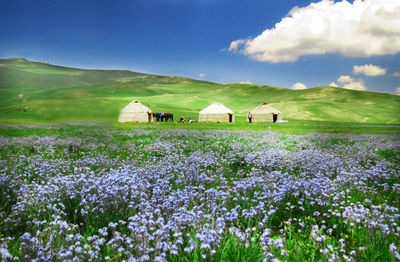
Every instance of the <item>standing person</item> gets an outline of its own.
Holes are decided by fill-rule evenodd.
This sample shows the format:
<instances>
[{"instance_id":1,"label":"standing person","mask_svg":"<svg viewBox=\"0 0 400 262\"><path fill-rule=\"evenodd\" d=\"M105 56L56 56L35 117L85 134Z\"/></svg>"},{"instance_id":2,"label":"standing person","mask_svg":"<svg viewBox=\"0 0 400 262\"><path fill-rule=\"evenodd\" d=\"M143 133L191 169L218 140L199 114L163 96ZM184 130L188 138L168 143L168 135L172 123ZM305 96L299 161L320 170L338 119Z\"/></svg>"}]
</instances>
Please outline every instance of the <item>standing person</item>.
<instances>
[{"instance_id":1,"label":"standing person","mask_svg":"<svg viewBox=\"0 0 400 262\"><path fill-rule=\"evenodd\" d=\"M161 122L165 121L164 120L164 112L161 112L160 114Z\"/></svg>"},{"instance_id":2,"label":"standing person","mask_svg":"<svg viewBox=\"0 0 400 262\"><path fill-rule=\"evenodd\" d=\"M249 123L252 123L252 115L249 111L248 115L248 119Z\"/></svg>"}]
</instances>

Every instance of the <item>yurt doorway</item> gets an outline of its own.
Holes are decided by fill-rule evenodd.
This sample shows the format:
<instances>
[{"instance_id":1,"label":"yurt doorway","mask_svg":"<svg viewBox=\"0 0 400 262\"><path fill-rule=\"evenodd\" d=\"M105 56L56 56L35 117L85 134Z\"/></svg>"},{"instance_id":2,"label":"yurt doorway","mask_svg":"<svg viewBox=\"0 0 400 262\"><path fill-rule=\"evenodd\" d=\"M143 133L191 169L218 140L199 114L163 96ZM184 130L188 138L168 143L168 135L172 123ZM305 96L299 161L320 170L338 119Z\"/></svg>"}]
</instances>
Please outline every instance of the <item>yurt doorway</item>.
<instances>
[{"instance_id":1,"label":"yurt doorway","mask_svg":"<svg viewBox=\"0 0 400 262\"><path fill-rule=\"evenodd\" d=\"M232 123L233 119L233 115L231 114L229 114L229 123Z\"/></svg>"},{"instance_id":2,"label":"yurt doorway","mask_svg":"<svg viewBox=\"0 0 400 262\"><path fill-rule=\"evenodd\" d=\"M148 122L152 122L152 113L148 113Z\"/></svg>"},{"instance_id":3,"label":"yurt doorway","mask_svg":"<svg viewBox=\"0 0 400 262\"><path fill-rule=\"evenodd\" d=\"M273 114L273 122L276 122L278 117L278 114Z\"/></svg>"}]
</instances>

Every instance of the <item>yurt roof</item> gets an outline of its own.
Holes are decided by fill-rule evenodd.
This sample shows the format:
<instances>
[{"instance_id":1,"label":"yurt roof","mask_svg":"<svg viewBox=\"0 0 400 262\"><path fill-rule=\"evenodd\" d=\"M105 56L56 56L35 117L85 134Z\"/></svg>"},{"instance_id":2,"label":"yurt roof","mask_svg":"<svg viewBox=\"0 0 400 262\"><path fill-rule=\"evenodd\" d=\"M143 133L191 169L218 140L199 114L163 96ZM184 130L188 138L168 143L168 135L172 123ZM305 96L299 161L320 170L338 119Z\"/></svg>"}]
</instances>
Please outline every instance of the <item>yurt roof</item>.
<instances>
[{"instance_id":1,"label":"yurt roof","mask_svg":"<svg viewBox=\"0 0 400 262\"><path fill-rule=\"evenodd\" d=\"M277 113L281 113L280 111L270 105L266 103L265 103L258 106L249 112L252 114L262 114Z\"/></svg>"},{"instance_id":2,"label":"yurt roof","mask_svg":"<svg viewBox=\"0 0 400 262\"><path fill-rule=\"evenodd\" d=\"M220 103L214 103L200 111L200 114L234 114L234 112L222 104Z\"/></svg>"},{"instance_id":3,"label":"yurt roof","mask_svg":"<svg viewBox=\"0 0 400 262\"><path fill-rule=\"evenodd\" d=\"M121 113L136 113L140 112L147 113L152 113L152 111L150 109L139 102L137 101L132 101L125 107L121 110Z\"/></svg>"}]
</instances>

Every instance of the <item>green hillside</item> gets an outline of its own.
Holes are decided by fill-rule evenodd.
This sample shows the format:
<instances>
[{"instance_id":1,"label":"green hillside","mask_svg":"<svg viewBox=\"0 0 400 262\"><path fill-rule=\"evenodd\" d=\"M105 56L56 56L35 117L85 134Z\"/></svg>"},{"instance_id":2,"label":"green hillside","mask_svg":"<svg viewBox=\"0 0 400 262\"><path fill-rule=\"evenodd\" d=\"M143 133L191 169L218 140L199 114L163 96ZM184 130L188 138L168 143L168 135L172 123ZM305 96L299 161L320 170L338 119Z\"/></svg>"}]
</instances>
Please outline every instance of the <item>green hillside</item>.
<instances>
[{"instance_id":1,"label":"green hillside","mask_svg":"<svg viewBox=\"0 0 400 262\"><path fill-rule=\"evenodd\" d=\"M0 119L8 121L41 121L100 120L116 121L120 110L132 100L138 100L147 105L155 112L162 111L196 119L200 110L213 102L221 102L234 111L238 120L243 122L247 112L259 104L266 101L283 112L285 119L380 123L400 123L400 96L380 93L350 90L332 87L319 87L303 90L295 90L266 86L242 84L230 84L224 85L181 77L174 77L153 75L121 70L86 70L56 66L44 63L28 61L24 59L0 59Z\"/></svg>"}]
</instances>

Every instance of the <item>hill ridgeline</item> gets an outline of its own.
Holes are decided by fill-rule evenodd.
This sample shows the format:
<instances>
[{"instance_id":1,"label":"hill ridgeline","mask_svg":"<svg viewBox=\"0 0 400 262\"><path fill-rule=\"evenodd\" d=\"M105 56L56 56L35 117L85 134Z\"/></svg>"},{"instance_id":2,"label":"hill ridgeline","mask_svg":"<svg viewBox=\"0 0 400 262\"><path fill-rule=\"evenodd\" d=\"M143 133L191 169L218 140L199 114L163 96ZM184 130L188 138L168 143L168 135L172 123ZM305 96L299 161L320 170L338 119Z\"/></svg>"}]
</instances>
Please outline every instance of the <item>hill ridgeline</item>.
<instances>
[{"instance_id":1,"label":"hill ridgeline","mask_svg":"<svg viewBox=\"0 0 400 262\"><path fill-rule=\"evenodd\" d=\"M351 90L334 87L318 87L302 90L293 90L275 87L244 84L220 84L181 77L146 74L123 70L86 70L59 66L18 58L16 59L0 59L0 120L6 121L31 122L52 122L76 120L96 120L117 121L120 110L132 100L138 100L147 105L155 112L170 112L197 120L199 111L213 102L221 102L235 112L237 121L245 121L246 113L263 102L267 102L282 112L284 119L313 120L347 122L382 123L400 123L400 96L388 94Z\"/></svg>"}]
</instances>

